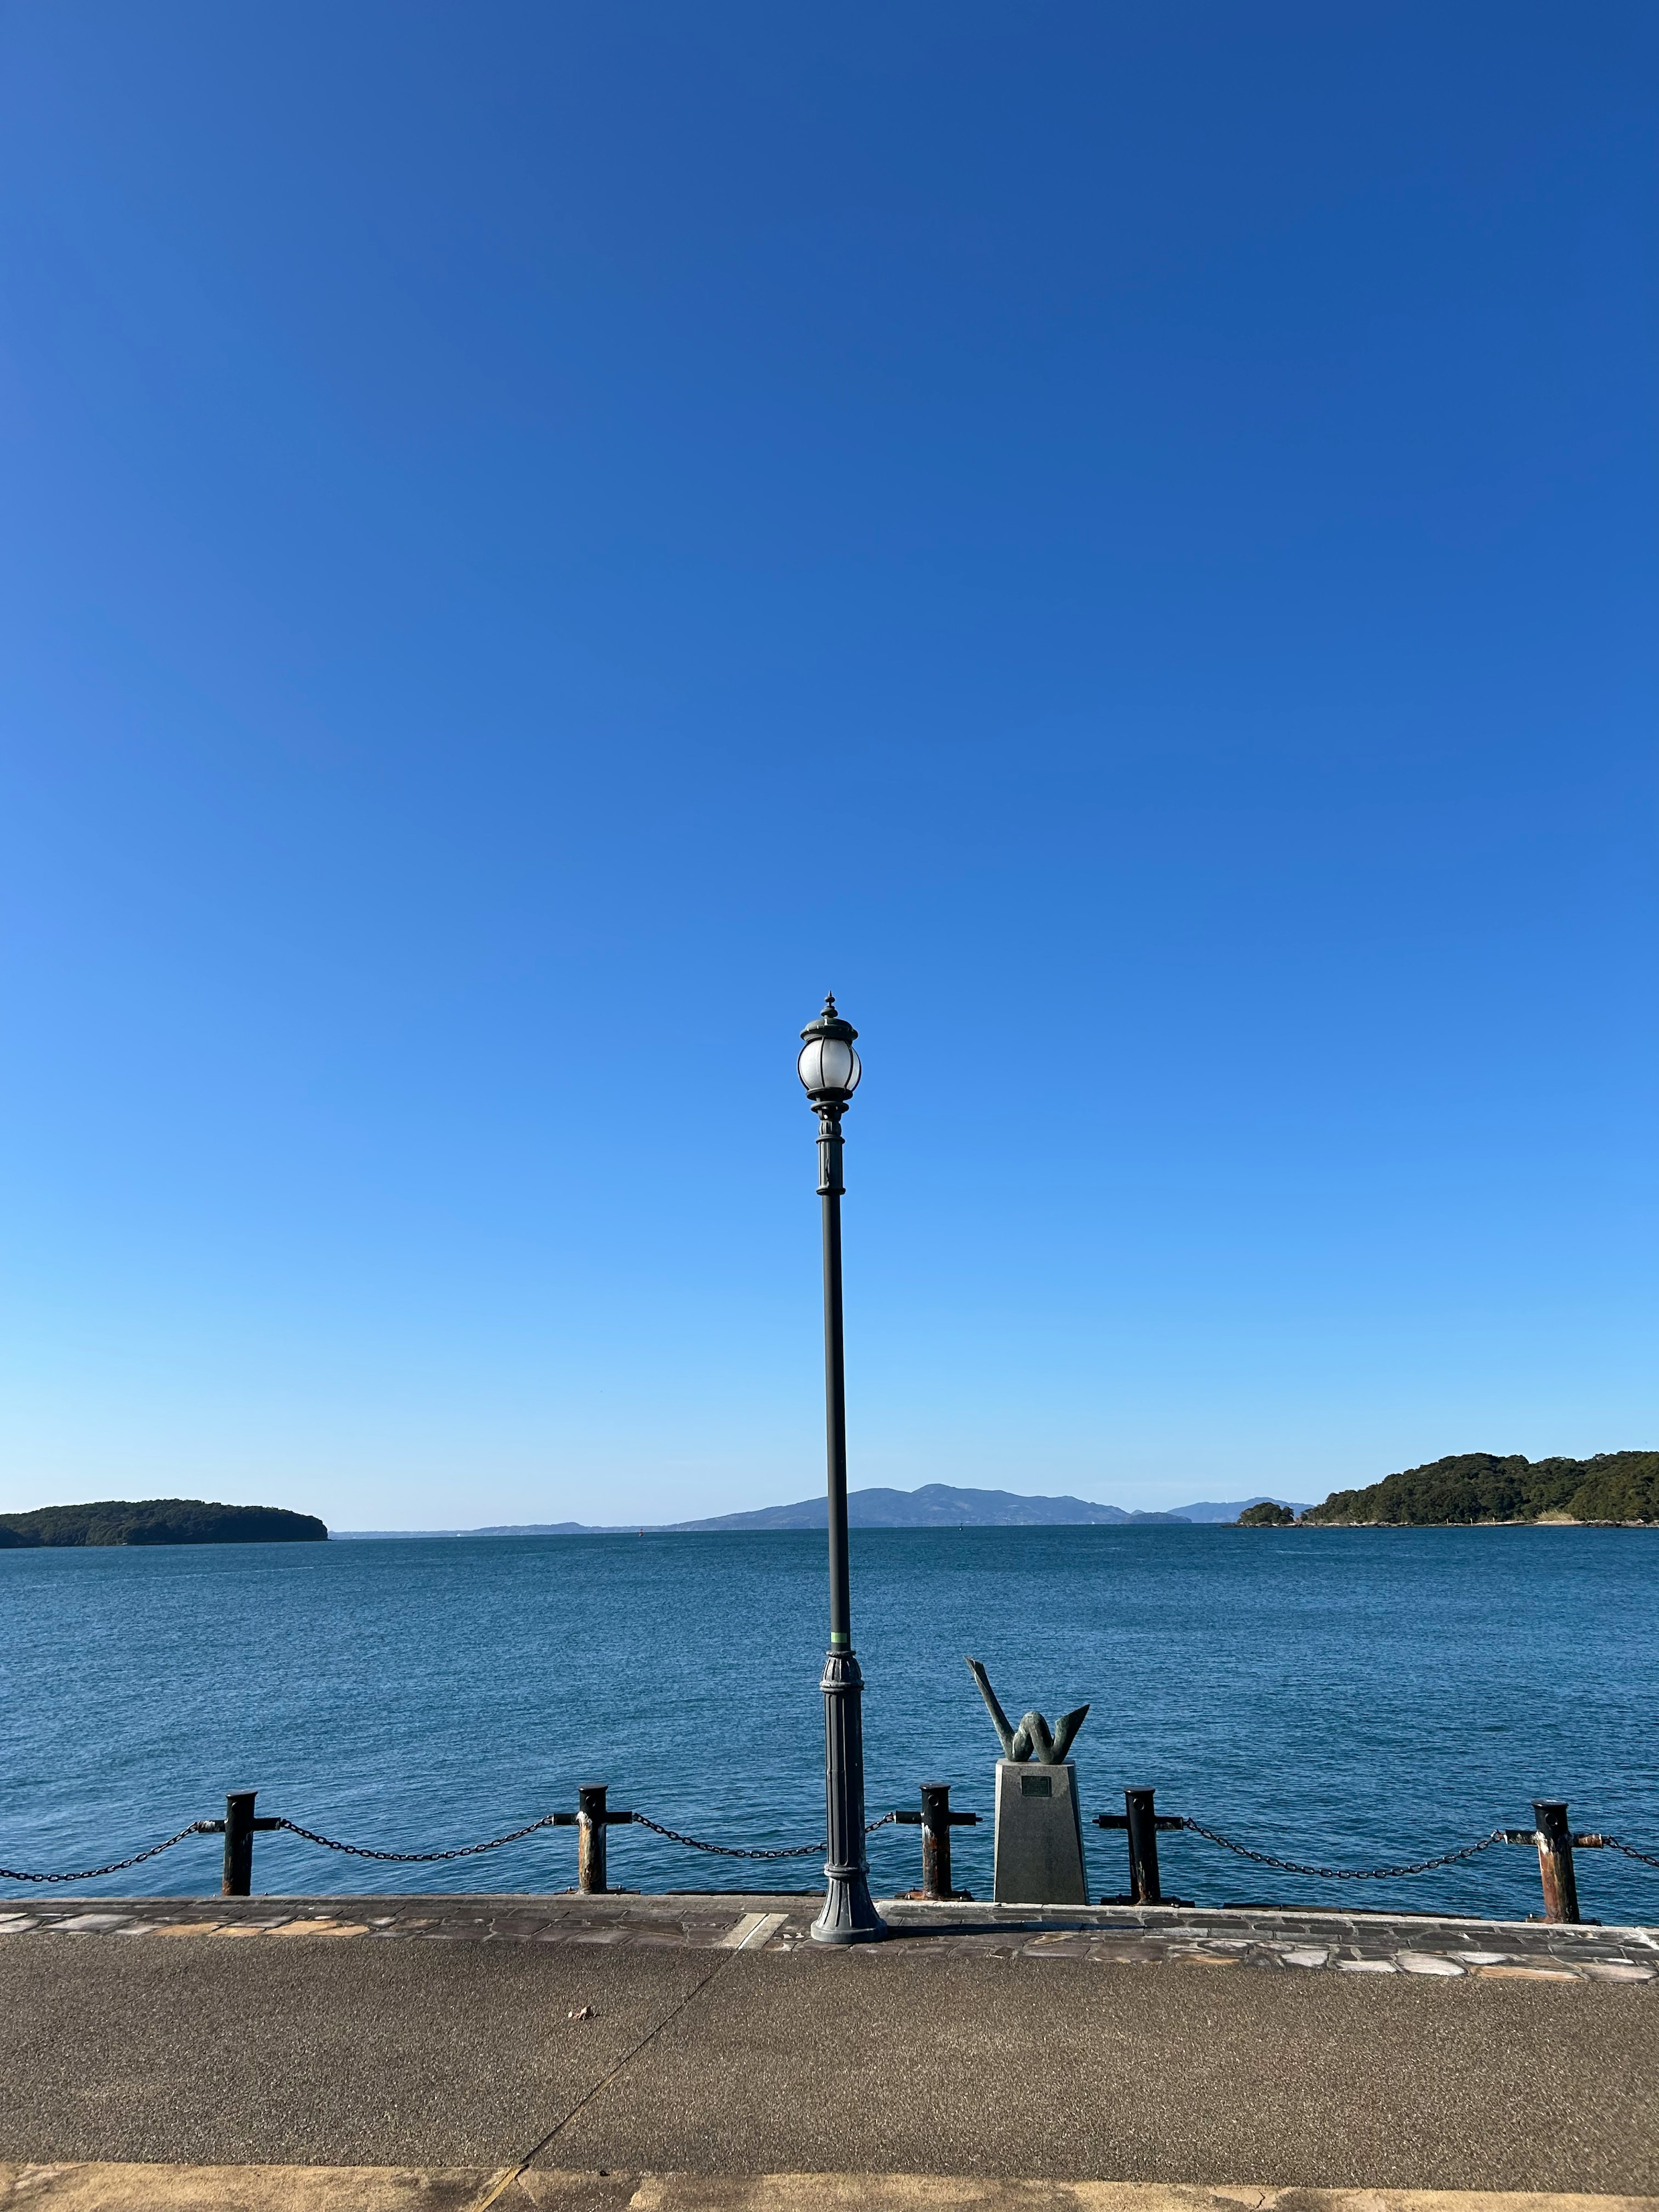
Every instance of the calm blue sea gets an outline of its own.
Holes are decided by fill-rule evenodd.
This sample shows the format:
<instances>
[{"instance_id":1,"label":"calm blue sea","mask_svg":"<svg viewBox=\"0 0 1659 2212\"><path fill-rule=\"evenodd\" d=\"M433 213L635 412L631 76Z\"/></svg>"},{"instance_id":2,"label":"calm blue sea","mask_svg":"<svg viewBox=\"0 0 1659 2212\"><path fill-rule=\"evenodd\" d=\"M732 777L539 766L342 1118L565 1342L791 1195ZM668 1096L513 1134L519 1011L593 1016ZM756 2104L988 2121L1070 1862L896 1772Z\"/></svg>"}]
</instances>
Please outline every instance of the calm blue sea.
<instances>
[{"instance_id":1,"label":"calm blue sea","mask_svg":"<svg viewBox=\"0 0 1659 2212\"><path fill-rule=\"evenodd\" d=\"M718 1842L807 1844L822 1834L823 1535L770 1534L334 1541L326 1545L0 1553L0 1864L33 1869L96 1865L222 1809L227 1788L258 1787L261 1808L351 1841L404 1850L476 1841L574 1802L579 1781L608 1781L616 1802ZM959 1806L988 1814L995 1741L962 1657L982 1657L1009 1711L1092 1705L1076 1752L1087 1808L1121 1810L1124 1784L1155 1784L1161 1804L1281 1855L1360 1865L1428 1855L1501 1825L1528 1824L1534 1795L1568 1796L1576 1826L1604 1827L1659 1850L1659 1532L1566 1528L1282 1532L1157 1528L854 1533L854 1633L864 1668L870 1813L914 1802L921 1780L949 1779ZM1539 1905L1533 1855L1502 1846L1463 1868L1389 1884L1318 1882L1254 1868L1194 1838L1164 1843L1165 1890L1206 1903L1270 1898L1525 1914ZM256 1844L256 1890L556 1889L574 1881L574 1834L559 1830L460 1864L383 1869L279 1836ZM613 1830L611 1880L643 1888L812 1886L814 1863L760 1871ZM1579 1861L1585 1913L1659 1923L1659 1875L1601 1852ZM112 1893L208 1893L217 1888L217 1839L202 1838L89 1888ZM871 1838L878 1892L918 1880L917 1832L888 1828ZM989 1893L989 1825L957 1833L958 1881ZM1121 1837L1088 1831L1094 1887L1123 1887Z\"/></svg>"}]
</instances>

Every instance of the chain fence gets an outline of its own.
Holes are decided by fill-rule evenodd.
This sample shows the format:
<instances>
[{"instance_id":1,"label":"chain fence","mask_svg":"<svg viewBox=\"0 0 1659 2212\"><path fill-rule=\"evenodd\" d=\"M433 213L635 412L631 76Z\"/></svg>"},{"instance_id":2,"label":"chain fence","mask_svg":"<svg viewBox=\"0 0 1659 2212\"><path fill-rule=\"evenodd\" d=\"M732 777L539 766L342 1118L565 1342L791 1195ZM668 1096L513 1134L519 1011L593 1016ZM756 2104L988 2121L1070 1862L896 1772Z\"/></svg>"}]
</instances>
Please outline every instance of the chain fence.
<instances>
[{"instance_id":1,"label":"chain fence","mask_svg":"<svg viewBox=\"0 0 1659 2212\"><path fill-rule=\"evenodd\" d=\"M1186 1816L1177 1816L1179 1827L1253 1863L1301 1875L1331 1880L1375 1880L1401 1878L1425 1873L1474 1858L1506 1839L1506 1832L1498 1829L1474 1843L1421 1861L1382 1865L1373 1869L1346 1869L1299 1863L1248 1847Z\"/></svg>"},{"instance_id":2,"label":"chain fence","mask_svg":"<svg viewBox=\"0 0 1659 2212\"><path fill-rule=\"evenodd\" d=\"M1249 1846L1188 1816L1162 1816L1158 1825L1189 1832L1247 1861L1290 1874L1323 1880L1372 1881L1411 1877L1469 1861L1520 1832L1497 1829L1470 1844L1423 1859L1358 1869L1303 1863ZM323 1849L365 1860L397 1864L439 1863L488 1853L555 1826L574 1825L571 1814L550 1814L498 1837L461 1846L427 1851L398 1851L352 1844L282 1817L259 1822L262 1828L287 1832ZM222 1820L195 1820L167 1838L119 1860L91 1869L44 1873L0 1867L0 1881L52 1885L100 1879L146 1863L195 1835L223 1832ZM629 1820L665 1840L708 1855L758 1863L820 1856L828 1850L824 1840L801 1846L765 1847L733 1846L691 1837L636 1812ZM1646 1851L1610 1834L1599 1834L1595 1843L1645 1865L1659 1869L1659 1853ZM866 1835L896 1823L901 1815L891 1811L864 1824Z\"/></svg>"},{"instance_id":3,"label":"chain fence","mask_svg":"<svg viewBox=\"0 0 1659 2212\"><path fill-rule=\"evenodd\" d=\"M572 1825L570 1816L550 1814L503 1835L466 1845L428 1851L398 1851L357 1845L328 1836L283 1817L261 1824L270 1832L284 1832L331 1851L374 1862L404 1864L444 1863L488 1853L554 1826ZM158 1856L195 1834L222 1832L223 1822L198 1820L169 1838L127 1857L98 1868L58 1873L40 1873L0 1867L0 1879L27 1883L58 1884L96 1879L127 1869ZM675 1844L711 1855L758 1861L820 1856L828 1850L823 1841L804 1846L767 1848L733 1847L692 1838L635 1813L629 1820ZM866 1835L893 1823L897 1816L890 1812L865 1824Z\"/></svg>"},{"instance_id":4,"label":"chain fence","mask_svg":"<svg viewBox=\"0 0 1659 2212\"><path fill-rule=\"evenodd\" d=\"M828 1850L824 1841L805 1846L761 1848L734 1847L697 1839L667 1827L636 1812L633 1816L633 1822L670 1841L707 1854L757 1861L775 1861L821 1856ZM896 1816L891 1812L864 1825L866 1835L893 1823Z\"/></svg>"},{"instance_id":5,"label":"chain fence","mask_svg":"<svg viewBox=\"0 0 1659 2212\"><path fill-rule=\"evenodd\" d=\"M1644 1851L1610 1835L1603 1834L1600 1837L1601 1847L1612 1849L1628 1857L1652 1867L1659 1868L1659 1855Z\"/></svg>"},{"instance_id":6,"label":"chain fence","mask_svg":"<svg viewBox=\"0 0 1659 2212\"><path fill-rule=\"evenodd\" d=\"M823 1842L802 1847L749 1848L729 1846L696 1839L662 1826L635 1812L635 1823L673 1843L711 1855L751 1860L781 1860L819 1856L828 1848Z\"/></svg>"},{"instance_id":7,"label":"chain fence","mask_svg":"<svg viewBox=\"0 0 1659 2212\"><path fill-rule=\"evenodd\" d=\"M274 1827L319 1846L343 1854L374 1861L400 1863L431 1863L454 1860L487 1853L560 1823L556 1814L550 1814L507 1834L472 1844L427 1852L401 1852L358 1846L327 1837L283 1818L274 1821Z\"/></svg>"},{"instance_id":8,"label":"chain fence","mask_svg":"<svg viewBox=\"0 0 1659 2212\"><path fill-rule=\"evenodd\" d=\"M216 1832L216 1823L199 1820L191 1822L172 1837L118 1861L95 1869L56 1873L35 1873L0 1867L0 1879L27 1883L56 1884L95 1879L129 1869L161 1854L192 1835Z\"/></svg>"}]
</instances>

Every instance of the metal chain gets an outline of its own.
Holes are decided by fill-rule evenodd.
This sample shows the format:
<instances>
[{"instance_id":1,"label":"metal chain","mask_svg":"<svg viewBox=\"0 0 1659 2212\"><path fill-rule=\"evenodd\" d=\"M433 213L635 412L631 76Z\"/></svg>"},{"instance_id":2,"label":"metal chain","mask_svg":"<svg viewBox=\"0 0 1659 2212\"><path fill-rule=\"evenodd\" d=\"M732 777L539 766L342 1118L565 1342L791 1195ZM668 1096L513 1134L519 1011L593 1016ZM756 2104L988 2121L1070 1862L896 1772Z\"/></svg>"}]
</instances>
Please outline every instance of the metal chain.
<instances>
[{"instance_id":1,"label":"metal chain","mask_svg":"<svg viewBox=\"0 0 1659 2212\"><path fill-rule=\"evenodd\" d=\"M551 1814L507 1834L477 1844L441 1850L402 1852L359 1846L330 1838L284 1818L273 1822L274 1827L336 1852L382 1863L422 1863L447 1862L485 1853L525 1838L557 1822L557 1816ZM222 1832L221 1822L198 1820L162 1842L122 1860L95 1869L61 1873L34 1873L0 1867L0 1880L46 1884L58 1884L95 1879L131 1868L168 1850L193 1834ZM743 1849L703 1842L682 1834L636 1814L633 1820L665 1838L707 1853L757 1860L769 1860L818 1856L827 1849L825 1843L781 1849ZM896 1817L891 1813L866 1825L866 1834L889 1824Z\"/></svg>"},{"instance_id":2,"label":"metal chain","mask_svg":"<svg viewBox=\"0 0 1659 2212\"><path fill-rule=\"evenodd\" d=\"M694 1838L660 1825L636 1812L634 1815L634 1822L669 1840L708 1854L762 1861L815 1856L825 1853L828 1844L822 1841L809 1846L771 1848L746 1848L726 1846ZM866 1835L893 1822L896 1816L891 1812L866 1824Z\"/></svg>"},{"instance_id":3,"label":"metal chain","mask_svg":"<svg viewBox=\"0 0 1659 2212\"><path fill-rule=\"evenodd\" d=\"M441 1850L417 1852L400 1852L356 1846L329 1838L283 1818L276 1821L275 1826L331 1850L374 1861L403 1863L445 1862L483 1853L517 1841L555 1824L557 1816L550 1814L511 1833L474 1844Z\"/></svg>"},{"instance_id":4,"label":"metal chain","mask_svg":"<svg viewBox=\"0 0 1659 2212\"><path fill-rule=\"evenodd\" d=\"M1651 1866L1659 1867L1659 1855L1643 1851L1610 1835L1603 1834L1598 1838L1601 1846L1613 1849L1629 1857Z\"/></svg>"},{"instance_id":5,"label":"metal chain","mask_svg":"<svg viewBox=\"0 0 1659 2212\"><path fill-rule=\"evenodd\" d=\"M1366 1869L1342 1869L1299 1863L1247 1847L1188 1818L1182 1817L1181 1826L1246 1859L1284 1871L1325 1879L1353 1880L1395 1878L1425 1873L1474 1857L1505 1838L1504 1832L1498 1829L1475 1843L1425 1860Z\"/></svg>"},{"instance_id":6,"label":"metal chain","mask_svg":"<svg viewBox=\"0 0 1659 2212\"><path fill-rule=\"evenodd\" d=\"M666 1839L708 1854L755 1860L776 1860L820 1856L828 1849L826 1844L821 1841L810 1846L762 1849L747 1849L724 1845L696 1839L657 1823L641 1814L634 1814L635 1822Z\"/></svg>"},{"instance_id":7,"label":"metal chain","mask_svg":"<svg viewBox=\"0 0 1659 2212\"><path fill-rule=\"evenodd\" d=\"M96 1869L63 1873L34 1873L0 1867L0 1879L21 1882L55 1884L90 1880L128 1869L168 1850L191 1835L203 1832L218 1832L220 1824L210 1821L193 1821L173 1837L118 1862Z\"/></svg>"}]
</instances>

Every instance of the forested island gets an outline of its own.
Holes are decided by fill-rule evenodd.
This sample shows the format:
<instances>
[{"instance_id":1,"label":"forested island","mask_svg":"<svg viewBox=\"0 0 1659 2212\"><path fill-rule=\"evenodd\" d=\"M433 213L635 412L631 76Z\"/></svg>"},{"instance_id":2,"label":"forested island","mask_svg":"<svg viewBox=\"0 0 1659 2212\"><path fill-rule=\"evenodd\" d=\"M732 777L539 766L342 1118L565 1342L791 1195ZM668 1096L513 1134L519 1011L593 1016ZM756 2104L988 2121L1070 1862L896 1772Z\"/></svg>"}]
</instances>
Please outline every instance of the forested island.
<instances>
[{"instance_id":1,"label":"forested island","mask_svg":"<svg viewBox=\"0 0 1659 2212\"><path fill-rule=\"evenodd\" d=\"M318 1517L273 1507L231 1505L196 1500L155 1499L52 1506L20 1514L0 1515L0 1548L106 1547L319 1541L327 1540L327 1526Z\"/></svg>"},{"instance_id":2,"label":"forested island","mask_svg":"<svg viewBox=\"0 0 1659 2212\"><path fill-rule=\"evenodd\" d=\"M1332 1493L1322 1504L1304 1510L1297 1525L1375 1525L1413 1526L1535 1523L1541 1520L1623 1524L1659 1522L1659 1450L1629 1450L1597 1455L1585 1461L1556 1456L1533 1463L1520 1455L1462 1454L1390 1474L1373 1486ZM1240 1516L1239 1525L1289 1525L1294 1516L1284 1510L1263 1505Z\"/></svg>"}]
</instances>

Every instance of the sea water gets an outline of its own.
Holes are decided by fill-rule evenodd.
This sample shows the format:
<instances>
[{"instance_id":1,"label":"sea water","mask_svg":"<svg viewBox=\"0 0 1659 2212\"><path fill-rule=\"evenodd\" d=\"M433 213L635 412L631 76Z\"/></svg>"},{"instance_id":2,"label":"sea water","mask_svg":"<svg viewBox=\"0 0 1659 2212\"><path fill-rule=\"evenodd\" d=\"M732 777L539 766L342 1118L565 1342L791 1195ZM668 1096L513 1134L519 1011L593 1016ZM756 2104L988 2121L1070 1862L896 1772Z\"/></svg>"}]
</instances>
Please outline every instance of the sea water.
<instances>
[{"instance_id":1,"label":"sea water","mask_svg":"<svg viewBox=\"0 0 1659 2212\"><path fill-rule=\"evenodd\" d=\"M823 1535L768 1534L339 1540L320 1545L0 1552L0 1866L46 1871L98 1866L222 1809L228 1789L258 1788L259 1808L350 1842L404 1851L467 1844L574 1805L580 1782L607 1782L612 1804L714 1843L776 1848L823 1837ZM854 1628L864 1670L868 1814L916 1804L920 1782L949 1781L954 1805L985 1820L954 1837L957 1882L988 1896L994 1735L963 1660L981 1657L1009 1714L1091 1706L1074 1753L1085 1812L1121 1809L1125 1785L1155 1784L1158 1804L1280 1857L1355 1868L1426 1857L1502 1826L1530 1826L1534 1796L1567 1797L1575 1827L1611 1831L1659 1852L1659 1531L1576 1528L1251 1530L1158 1527L854 1532ZM1173 1833L1162 1840L1164 1892L1209 1904L1255 1899L1524 1916L1540 1904L1535 1856L1502 1844L1462 1865L1398 1881L1340 1881L1285 1874ZM550 1891L574 1881L574 1835L567 1828L475 1857L403 1867L345 1856L279 1833L256 1841L256 1892ZM611 1882L641 1888L812 1887L822 1863L708 1857L631 1827L610 1832ZM1602 1850L1578 1860L1585 1915L1659 1923L1659 1873ZM206 1836L79 1890L113 1894L208 1894L218 1887L218 1839ZM919 1881L919 1832L888 1826L869 1839L877 1893ZM1123 1835L1086 1828L1094 1893L1126 1887Z\"/></svg>"}]
</instances>

